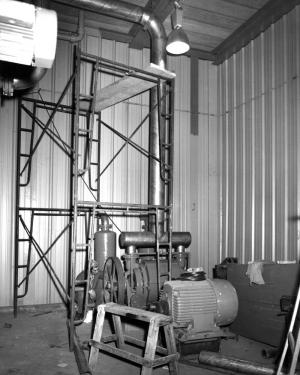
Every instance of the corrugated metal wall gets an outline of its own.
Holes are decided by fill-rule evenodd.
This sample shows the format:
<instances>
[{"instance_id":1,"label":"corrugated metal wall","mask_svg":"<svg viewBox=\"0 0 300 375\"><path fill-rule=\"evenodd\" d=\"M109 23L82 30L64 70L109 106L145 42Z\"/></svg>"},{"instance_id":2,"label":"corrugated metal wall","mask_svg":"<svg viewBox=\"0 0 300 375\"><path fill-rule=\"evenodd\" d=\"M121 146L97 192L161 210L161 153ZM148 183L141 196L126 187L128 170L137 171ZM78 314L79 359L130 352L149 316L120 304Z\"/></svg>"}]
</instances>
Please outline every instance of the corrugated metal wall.
<instances>
[{"instance_id":1,"label":"corrugated metal wall","mask_svg":"<svg viewBox=\"0 0 300 375\"><path fill-rule=\"evenodd\" d=\"M222 172L221 200L222 208L221 224L222 230L220 260L228 256L237 256L240 263L255 260L299 260L299 165L298 150L300 143L299 133L300 107L300 22L300 7L296 8L285 16L236 54L219 66L218 71L220 118L222 137L222 150L221 154Z\"/></svg>"},{"instance_id":2,"label":"corrugated metal wall","mask_svg":"<svg viewBox=\"0 0 300 375\"><path fill-rule=\"evenodd\" d=\"M192 258L195 265L209 264L209 246L217 240L215 230L218 226L207 224L215 220L216 209L211 212L207 198L218 208L218 196L216 184L216 166L218 161L213 151L213 158L208 157L208 147L217 151L217 144L214 139L216 132L215 122L217 89L216 84L216 67L211 67L209 62L199 63L200 91L199 136L190 136L190 61L186 56L169 59L169 70L176 70L175 141L174 201L174 230L191 230L193 235ZM17 115L16 110L17 105L15 100L6 100L0 110L0 161L2 177L0 181L1 210L0 219L0 306L12 306L14 261L13 257L14 247L15 173ZM22 190L21 203L39 207L68 207L69 176L69 162L65 155L45 136L33 159L31 187ZM147 160L131 148L127 147L102 177L101 200L119 202L147 202ZM149 61L149 51L130 50L126 44L101 39L100 31L89 29L82 43L84 51L131 65L145 67ZM46 100L57 100L64 87L72 69L72 49L68 43L59 41L55 64L40 83L40 91L33 94ZM104 110L102 119L126 134L130 134L147 112L148 94L144 94L112 109ZM59 295L41 263L31 275L28 295L18 302L22 304L30 304L60 302ZM34 235L44 252L66 224L66 218L35 218ZM66 282L68 233L65 233L50 252L48 258L63 282ZM104 165L124 142L103 130L102 137L102 161ZM58 131L60 135L66 142L70 142L70 119L64 114L58 114L51 128L54 132ZM147 127L137 133L134 140L148 148L148 132ZM118 224L122 230L139 229L139 223L126 223L124 219L119 219ZM88 78L88 71L83 70L83 84ZM34 264L39 258L34 251L31 259ZM24 126L30 126L30 121L27 117ZM48 114L44 113L41 118L46 121ZM24 244L24 255L29 251ZM70 103L70 94L64 101ZM110 82L103 78L103 85ZM198 177L198 161L201 173ZM28 138L23 145L28 147ZM29 216L23 215L27 221Z\"/></svg>"},{"instance_id":3,"label":"corrugated metal wall","mask_svg":"<svg viewBox=\"0 0 300 375\"><path fill-rule=\"evenodd\" d=\"M219 221L220 210L219 201L220 171L219 164L220 136L218 120L218 110L216 94L217 90L217 67L209 62L199 60L198 65L198 135L191 135L191 181L190 185L191 207L191 231L193 235L193 242L191 248L191 266L194 267L202 266L209 276L211 276L212 269L218 261L219 239L220 226Z\"/></svg>"}]
</instances>

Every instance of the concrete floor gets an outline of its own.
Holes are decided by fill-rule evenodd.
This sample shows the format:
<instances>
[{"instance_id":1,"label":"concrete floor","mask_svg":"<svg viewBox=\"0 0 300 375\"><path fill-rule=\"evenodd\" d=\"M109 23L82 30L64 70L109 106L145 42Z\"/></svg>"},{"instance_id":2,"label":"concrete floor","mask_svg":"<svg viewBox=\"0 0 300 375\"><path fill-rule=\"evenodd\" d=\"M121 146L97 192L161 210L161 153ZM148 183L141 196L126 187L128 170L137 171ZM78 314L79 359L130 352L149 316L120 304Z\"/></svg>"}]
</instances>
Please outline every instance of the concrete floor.
<instances>
[{"instance_id":1,"label":"concrete floor","mask_svg":"<svg viewBox=\"0 0 300 375\"><path fill-rule=\"evenodd\" d=\"M34 307L20 312L15 320L11 312L0 312L0 375L16 374L21 375L75 375L79 374L74 355L68 348L68 338L66 324L66 313L62 308L50 306ZM271 347L240 337L236 339L224 340L221 344L221 352L226 355L257 362L270 366L274 360L262 358L262 350ZM102 353L99 357L99 365L96 374L110 375L114 374L135 375L140 374L140 368ZM217 371L189 366L179 363L180 375L208 375L217 374ZM88 340L91 330L91 324L83 324L77 329L81 341ZM169 374L168 368L164 367L153 370L153 375L165 375Z\"/></svg>"}]
</instances>

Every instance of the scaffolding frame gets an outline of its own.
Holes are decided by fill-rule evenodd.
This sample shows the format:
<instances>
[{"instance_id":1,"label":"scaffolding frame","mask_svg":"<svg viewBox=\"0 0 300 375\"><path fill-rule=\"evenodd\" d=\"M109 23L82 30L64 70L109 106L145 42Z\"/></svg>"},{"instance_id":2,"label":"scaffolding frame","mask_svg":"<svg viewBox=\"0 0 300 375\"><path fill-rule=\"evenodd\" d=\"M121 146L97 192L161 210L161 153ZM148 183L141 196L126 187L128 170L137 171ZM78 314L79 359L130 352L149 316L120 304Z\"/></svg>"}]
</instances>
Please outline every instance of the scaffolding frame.
<instances>
[{"instance_id":1,"label":"scaffolding frame","mask_svg":"<svg viewBox=\"0 0 300 375\"><path fill-rule=\"evenodd\" d=\"M90 266L93 250L93 240L95 228L95 222L101 214L107 214L113 223L112 217L120 215L127 217L138 217L147 215L153 217L156 227L156 253L158 285L159 290L161 282L160 267L160 246L168 246L168 279L171 279L172 243L173 162L174 114L174 79L163 77L159 73L140 69L81 52L77 45L74 55L74 69L64 89L56 102L52 102L30 97L21 97L18 102L18 118L16 186L15 237L14 307L14 316L18 311L18 300L26 296L29 286L29 279L32 272L42 263L54 285L68 309L68 316L71 350L76 344L76 326L84 320L75 318L75 294L77 286L76 275L77 251L86 251L86 279L79 282L86 284L84 317L88 308L88 295L87 291L90 274ZM126 146L134 148L148 158L154 158L160 165L160 172L167 193L164 205L155 205L105 202L101 201L100 192L101 176L112 164ZM123 80L129 77L148 82L145 87L159 86L162 80L166 81L167 113L161 113L160 103L162 98L158 98L157 106L149 109L148 113L129 136L122 134L101 119L101 111L97 102L98 73L112 75ZM49 138L69 160L70 170L69 207L33 207L20 204L22 189L30 186L32 174L32 161L35 153L45 135ZM148 120L153 111L158 111L159 119L163 116L167 123L165 143L160 143L160 158L150 154L148 150L134 142L132 138ZM44 251L33 236L36 217L66 217L67 223ZM68 278L67 285L60 279L47 257L63 235L69 232L68 261ZM102 171L100 169L101 145L101 132L102 126L111 131L113 135L119 137L125 142L114 154ZM54 125L55 115L60 112L70 117L70 143L63 140ZM81 93L81 67L83 62L91 65L91 85L89 94ZM158 222L157 217L159 211L164 212L167 243L160 244L158 236ZM82 200L78 191L79 180L84 184L95 200ZM78 221L80 217L85 219L85 243L78 243ZM28 243L26 261L19 263L24 250L20 243ZM45 123L41 120L37 112L43 110L47 112L48 118ZM27 153L22 151L25 143L24 134L29 135L30 139ZM84 160L79 162L80 142L84 144ZM31 257L34 249L40 259L32 266ZM62 104L67 94L72 95L72 105ZM31 121L30 127L23 126L24 115ZM96 161L91 158L96 145ZM30 216L29 225L24 218L25 213ZM93 186L91 168L96 176ZM95 139L95 125L96 121L98 131ZM37 127L42 132L36 137ZM146 92L150 88L145 88L140 93ZM82 119L85 119L85 126L82 126ZM125 100L137 94L126 97ZM50 129L52 124L55 130Z\"/></svg>"}]
</instances>

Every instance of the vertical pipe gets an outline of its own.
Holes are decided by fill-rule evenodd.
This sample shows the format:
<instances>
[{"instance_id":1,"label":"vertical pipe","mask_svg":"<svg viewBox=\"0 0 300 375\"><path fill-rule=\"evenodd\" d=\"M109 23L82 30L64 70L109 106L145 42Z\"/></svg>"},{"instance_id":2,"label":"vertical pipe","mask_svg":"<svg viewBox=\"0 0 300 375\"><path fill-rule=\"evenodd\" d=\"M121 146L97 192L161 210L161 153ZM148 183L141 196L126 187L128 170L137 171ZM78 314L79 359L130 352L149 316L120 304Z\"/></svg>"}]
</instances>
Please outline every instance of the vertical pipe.
<instances>
[{"instance_id":1,"label":"vertical pipe","mask_svg":"<svg viewBox=\"0 0 300 375\"><path fill-rule=\"evenodd\" d=\"M79 146L78 142L79 134L79 105L80 83L80 51L79 47L76 51L75 70L76 76L74 84L74 97L75 107L73 135L73 151L72 181L72 195L73 215L73 222L71 242L70 272L69 282L70 280L70 291L69 318L70 322L69 327L69 342L71 352L74 348L74 344L73 340L75 332L75 294L76 272L77 229L78 221L78 156L78 150Z\"/></svg>"},{"instance_id":2,"label":"vertical pipe","mask_svg":"<svg viewBox=\"0 0 300 375\"><path fill-rule=\"evenodd\" d=\"M161 109L153 112L150 117L149 136L149 152L157 158L161 158L160 151L160 142L164 144L164 139L160 139L160 134L165 136L165 116L159 116L166 113L166 97L165 93L166 89L166 84L160 81L160 85L152 88L150 94L150 109L155 107ZM147 22L148 27L147 28L151 38L150 61L164 69L166 68L166 34L161 22L150 17L150 18ZM156 160L152 158L149 158L149 176L148 203L151 205L165 205L165 189L164 182L161 178L160 167L160 163ZM163 210L158 210L156 219L157 221L158 238L160 238L164 231L164 214ZM155 233L155 223L150 219L150 225L149 230ZM158 98L161 98L161 102L158 104Z\"/></svg>"},{"instance_id":3,"label":"vertical pipe","mask_svg":"<svg viewBox=\"0 0 300 375\"><path fill-rule=\"evenodd\" d=\"M161 177L161 170L159 161L150 157L149 160L149 176L148 199L149 205L164 205L165 196L164 195L164 183ZM159 137L164 133L165 125L165 119L161 117L159 122L159 111L155 111L150 115L149 138L149 153L157 158L161 158L160 151L160 143L165 141ZM150 108L152 108L159 103L157 103L158 96L157 94L157 90L161 90L161 97L164 95L162 90L165 90L165 84L161 83L160 87L155 87L151 89L150 98ZM159 209L157 213L157 222L158 238L160 238L164 231L164 210ZM154 233L156 230L154 221L150 216L150 223L149 230ZM165 105L165 100L161 99L164 103L160 106L162 112Z\"/></svg>"}]
</instances>

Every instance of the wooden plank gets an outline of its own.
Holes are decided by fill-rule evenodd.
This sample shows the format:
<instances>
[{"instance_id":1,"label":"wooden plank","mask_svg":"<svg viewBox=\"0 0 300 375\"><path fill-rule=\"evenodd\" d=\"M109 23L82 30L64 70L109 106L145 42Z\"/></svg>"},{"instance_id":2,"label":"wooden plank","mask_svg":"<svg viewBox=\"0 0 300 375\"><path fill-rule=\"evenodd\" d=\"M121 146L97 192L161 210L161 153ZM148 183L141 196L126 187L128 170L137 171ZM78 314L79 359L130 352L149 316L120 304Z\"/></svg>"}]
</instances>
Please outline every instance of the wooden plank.
<instances>
[{"instance_id":1,"label":"wooden plank","mask_svg":"<svg viewBox=\"0 0 300 375\"><path fill-rule=\"evenodd\" d=\"M108 86L97 92L97 99L95 107L96 112L104 110L104 109L128 99L134 96L147 90L156 85L155 82L146 81L133 77L125 77L120 80ZM80 108L85 108L82 104Z\"/></svg>"},{"instance_id":2,"label":"wooden plank","mask_svg":"<svg viewBox=\"0 0 300 375\"><path fill-rule=\"evenodd\" d=\"M267 1L265 0L226 0L226 1L234 4L238 4L249 8L259 9L263 6L264 6Z\"/></svg>"},{"instance_id":3,"label":"wooden plank","mask_svg":"<svg viewBox=\"0 0 300 375\"><path fill-rule=\"evenodd\" d=\"M117 347L121 349L124 349L124 337L123 330L120 317L121 316L113 315L113 321L116 334L116 339Z\"/></svg>"},{"instance_id":4,"label":"wooden plank","mask_svg":"<svg viewBox=\"0 0 300 375\"><path fill-rule=\"evenodd\" d=\"M169 354L177 355L176 341L175 340L173 328L171 325L167 325L163 327L165 328L164 329L166 344L168 351ZM177 375L178 373L178 363L179 353L178 356L174 361L170 361L169 364L170 375Z\"/></svg>"},{"instance_id":5,"label":"wooden plank","mask_svg":"<svg viewBox=\"0 0 300 375\"><path fill-rule=\"evenodd\" d=\"M103 343L100 343L94 340L88 340L91 347L98 351L99 350L113 355L124 359L137 364L148 367L150 369L153 367L160 366L170 362L170 361L174 361L178 359L178 353L172 354L167 356L154 359L150 359L146 357L144 358L136 354L120 349L114 347Z\"/></svg>"},{"instance_id":6,"label":"wooden plank","mask_svg":"<svg viewBox=\"0 0 300 375\"><path fill-rule=\"evenodd\" d=\"M119 80L97 91L96 98L95 111L98 112L104 110L104 109L128 99L145 91L155 86L158 82L145 80L144 79L131 76L125 76ZM176 75L172 72L162 69L158 66L154 64L150 64L150 66L144 70L149 73L154 74L158 77L164 79L174 79ZM82 102L80 106L81 109L86 110L89 108L90 104L89 102ZM140 74L141 77L152 78L148 75L144 74ZM154 79L157 77L153 77Z\"/></svg>"},{"instance_id":7,"label":"wooden plank","mask_svg":"<svg viewBox=\"0 0 300 375\"><path fill-rule=\"evenodd\" d=\"M131 336L126 335L124 336L126 344L127 342L134 345L144 348L146 346L146 342L144 341ZM167 349L157 345L156 348L156 352L162 355L166 355L168 354L168 350Z\"/></svg>"},{"instance_id":8,"label":"wooden plank","mask_svg":"<svg viewBox=\"0 0 300 375\"><path fill-rule=\"evenodd\" d=\"M93 340L96 342L100 342L103 330L105 314L105 310L103 306L104 305L99 305L97 314L95 327L93 336ZM96 367L98 358L99 349L94 346L93 346L90 351L89 364L90 367L93 371Z\"/></svg>"},{"instance_id":9,"label":"wooden plank","mask_svg":"<svg viewBox=\"0 0 300 375\"><path fill-rule=\"evenodd\" d=\"M150 322L148 333L145 350L144 355L145 359L149 360L150 363L154 360L158 336L159 328L155 321L156 320L151 319ZM150 367L148 366L143 366L141 373L141 375L150 375L152 374L152 370L148 368Z\"/></svg>"},{"instance_id":10,"label":"wooden plank","mask_svg":"<svg viewBox=\"0 0 300 375\"><path fill-rule=\"evenodd\" d=\"M247 21L217 47L213 51L216 56L216 64L220 64L242 48L264 31L273 23L274 23L285 14L291 11L296 5L300 4L300 0L292 0L288 1L282 0L270 0L265 6L258 11Z\"/></svg>"},{"instance_id":11,"label":"wooden plank","mask_svg":"<svg viewBox=\"0 0 300 375\"><path fill-rule=\"evenodd\" d=\"M151 366L153 361L149 361L148 359L145 359L138 355L133 353L128 352L128 351L116 348L107 344L101 343L98 342L94 340L90 340L89 343L93 349L98 351L100 350L113 355L124 359L140 365Z\"/></svg>"},{"instance_id":12,"label":"wooden plank","mask_svg":"<svg viewBox=\"0 0 300 375\"><path fill-rule=\"evenodd\" d=\"M228 16L235 16L233 17L246 21L255 11L255 9L244 6L237 4L230 3L225 0L212 0L208 1L206 0L189 0L189 4L187 5L197 8L206 10L211 12L220 14Z\"/></svg>"},{"instance_id":13,"label":"wooden plank","mask_svg":"<svg viewBox=\"0 0 300 375\"><path fill-rule=\"evenodd\" d=\"M159 323L166 324L171 322L173 317L169 316L140 309L122 305L120 305L113 303L109 303L103 306L105 306L105 311L109 313L134 319L143 321L148 322L152 321L153 319L159 322Z\"/></svg>"},{"instance_id":14,"label":"wooden plank","mask_svg":"<svg viewBox=\"0 0 300 375\"><path fill-rule=\"evenodd\" d=\"M241 21L232 14L230 16L222 14L218 12L212 12L208 10L202 9L196 7L192 7L187 4L184 7L184 11L183 18L184 25L190 20L194 20L198 22L217 26L229 30L227 31L232 31L241 25Z\"/></svg>"},{"instance_id":15,"label":"wooden plank","mask_svg":"<svg viewBox=\"0 0 300 375\"><path fill-rule=\"evenodd\" d=\"M201 33L196 33L192 31L189 31L188 34L191 46L196 49L200 49L205 50L210 52L219 45L221 44L224 39L217 37Z\"/></svg>"},{"instance_id":16,"label":"wooden plank","mask_svg":"<svg viewBox=\"0 0 300 375\"><path fill-rule=\"evenodd\" d=\"M189 34L190 32L199 33L204 35L208 35L212 37L221 38L222 40L226 38L230 35L233 30L230 30L227 28L222 27L216 24L210 24L206 22L200 22L197 20L193 19L189 18L191 19L185 19L183 23L184 23L184 30Z\"/></svg>"}]
</instances>

